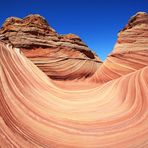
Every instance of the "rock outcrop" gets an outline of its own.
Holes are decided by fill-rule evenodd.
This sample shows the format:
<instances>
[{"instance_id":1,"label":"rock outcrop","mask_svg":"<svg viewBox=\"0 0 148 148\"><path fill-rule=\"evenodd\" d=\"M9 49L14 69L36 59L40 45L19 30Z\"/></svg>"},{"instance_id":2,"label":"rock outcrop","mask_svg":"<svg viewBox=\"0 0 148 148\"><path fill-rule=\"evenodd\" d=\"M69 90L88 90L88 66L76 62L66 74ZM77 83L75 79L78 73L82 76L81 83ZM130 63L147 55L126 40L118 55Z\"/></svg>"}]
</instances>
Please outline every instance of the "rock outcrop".
<instances>
[{"instance_id":1,"label":"rock outcrop","mask_svg":"<svg viewBox=\"0 0 148 148\"><path fill-rule=\"evenodd\" d=\"M31 33L23 33L28 35L27 45L24 45L20 37L17 35L19 42L15 42L14 37L10 37L8 29L4 30L10 23L6 22L6 26L2 28L3 42L7 42L18 48L13 48L7 44L0 42L0 147L5 148L9 147L16 148L101 148L148 148L148 49L147 44L148 40L147 33L147 14L143 13L138 13L129 22L119 35L118 41L112 53L107 58L104 63L100 66L93 76L88 79L84 78L89 71L94 72L97 67L95 64L97 60L89 57L77 47L82 47L87 48L76 35L65 35L58 37L58 41L51 41L56 43L63 42L67 44L59 51L56 44L47 47L39 45L42 42L31 42ZM50 36L59 36L53 29L49 29ZM53 76L57 76L61 81L51 79L45 75ZM79 80L63 81L66 76L72 79L83 78ZM77 85L72 90L64 86L68 84L70 86ZM43 26L47 23L42 19L41 23ZM76 45L77 49L70 48L71 45ZM46 74L38 68L39 66L44 72L47 68ZM25 53L23 54L20 52L19 47ZM37 35L32 35L34 41ZM20 23L22 20L14 18ZM131 40L137 40L132 43ZM139 30L137 34L135 30ZM84 51L91 51L82 49ZM44 45L47 43L45 40ZM32 63L29 59L33 61Z\"/></svg>"},{"instance_id":2,"label":"rock outcrop","mask_svg":"<svg viewBox=\"0 0 148 148\"><path fill-rule=\"evenodd\" d=\"M113 53L117 53L132 52L142 50L148 50L148 14L144 12L138 12L138 13L131 17L131 18L126 26L122 29L118 35L118 39L113 51L111 52Z\"/></svg>"},{"instance_id":3,"label":"rock outcrop","mask_svg":"<svg viewBox=\"0 0 148 148\"><path fill-rule=\"evenodd\" d=\"M50 77L54 79L75 79L83 77L88 77L92 75L97 69L100 65L102 63L95 53L92 52L88 47L77 35L73 34L59 35L54 29L49 26L47 22L42 16L38 15L30 15L22 19L14 17L8 18L3 25L0 31L0 40L6 43L9 43L15 47L20 48L23 53L30 59L43 71ZM80 65L76 72L75 64ZM71 64L71 68L65 70L63 70ZM86 66L81 66L84 62ZM83 68L87 66L89 68Z\"/></svg>"},{"instance_id":4,"label":"rock outcrop","mask_svg":"<svg viewBox=\"0 0 148 148\"><path fill-rule=\"evenodd\" d=\"M116 44L113 50L109 55L105 61L100 67L94 75L92 79L95 81L102 83L115 79L132 72L134 71L142 68L148 64L148 14L144 12L139 12L133 16L129 21L126 26L122 29L118 35L117 43Z\"/></svg>"}]
</instances>

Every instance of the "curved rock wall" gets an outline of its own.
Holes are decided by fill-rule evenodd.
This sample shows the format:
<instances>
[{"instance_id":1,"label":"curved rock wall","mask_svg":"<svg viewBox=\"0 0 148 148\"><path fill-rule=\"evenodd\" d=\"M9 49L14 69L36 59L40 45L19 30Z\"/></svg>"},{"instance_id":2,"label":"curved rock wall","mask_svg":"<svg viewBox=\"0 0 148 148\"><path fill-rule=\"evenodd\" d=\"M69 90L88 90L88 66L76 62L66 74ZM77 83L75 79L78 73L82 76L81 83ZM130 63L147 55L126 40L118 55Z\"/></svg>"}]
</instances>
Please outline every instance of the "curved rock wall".
<instances>
[{"instance_id":1,"label":"curved rock wall","mask_svg":"<svg viewBox=\"0 0 148 148\"><path fill-rule=\"evenodd\" d=\"M105 61L96 72L92 78L93 81L97 82L102 83L115 79L144 67L148 64L148 16L147 14L143 12L139 12L130 19L128 23L124 28L118 35L117 43L116 44L113 50L106 59Z\"/></svg>"},{"instance_id":2,"label":"curved rock wall","mask_svg":"<svg viewBox=\"0 0 148 148\"><path fill-rule=\"evenodd\" d=\"M98 60L87 58L81 58L85 55L82 52L66 47L61 50L56 50L51 47L43 51L43 48L39 49L40 47L33 49L29 49L21 48L24 53L24 55L19 48L13 48L7 44L0 42L0 147L5 148L9 147L20 148L35 148L39 147L44 148L148 148L148 50L143 43L143 48L139 48L142 44L138 46L138 49L132 50L126 47L135 47L135 43L128 42L116 42L123 48L119 49L115 45L113 52L109 55L104 63L98 68L94 63ZM147 26L147 15L144 13L138 13L122 31L122 33L129 32L129 36L137 25L143 30L143 26ZM94 75L86 80L85 76L91 72ZM70 86L77 85L72 90L64 86L68 84ZM53 79L60 79L60 88ZM51 80L47 75L54 76ZM73 80L67 82L67 77ZM45 73L41 71L46 69L48 68ZM78 82L73 79L81 79ZM139 35L136 33L134 39ZM140 43L138 37L136 42ZM57 54L57 58L53 57ZM40 65L40 69L36 66ZM74 39L74 36L69 35ZM122 40L119 34L120 41ZM145 43L147 39L145 36ZM141 26L138 22L142 23ZM124 43L126 48L123 47ZM47 63L46 67L43 66ZM40 53L41 57L38 56Z\"/></svg>"},{"instance_id":3,"label":"curved rock wall","mask_svg":"<svg viewBox=\"0 0 148 148\"><path fill-rule=\"evenodd\" d=\"M23 53L32 61L44 72L51 78L54 79L65 80L86 78L92 76L93 74L98 68L102 63L95 53L92 52L88 47L77 35L73 34L59 35L54 29L49 26L47 22L42 16L38 15L30 15L22 19L14 17L9 18L4 22L3 26L0 31L0 40L4 42L4 43L8 43L12 45L17 48L20 48ZM75 68L77 64L79 64L79 68ZM89 68L83 68L87 66ZM67 68L70 64L71 66ZM55 62L53 62L56 61L56 65Z\"/></svg>"}]
</instances>

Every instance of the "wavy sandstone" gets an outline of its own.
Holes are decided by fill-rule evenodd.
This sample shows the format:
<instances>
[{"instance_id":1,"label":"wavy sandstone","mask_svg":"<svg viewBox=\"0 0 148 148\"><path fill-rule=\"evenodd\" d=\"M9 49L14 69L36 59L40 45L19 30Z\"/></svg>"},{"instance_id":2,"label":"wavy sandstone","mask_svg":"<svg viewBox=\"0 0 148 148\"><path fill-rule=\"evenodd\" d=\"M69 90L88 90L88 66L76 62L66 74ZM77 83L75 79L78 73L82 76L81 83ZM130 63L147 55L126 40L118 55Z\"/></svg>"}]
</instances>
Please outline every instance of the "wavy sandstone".
<instances>
[{"instance_id":1,"label":"wavy sandstone","mask_svg":"<svg viewBox=\"0 0 148 148\"><path fill-rule=\"evenodd\" d=\"M142 43L147 41L146 33L148 30L146 30L148 17L146 13L139 13L132 17L126 26L119 34L118 40L113 51L107 58L103 64L99 67L92 77L86 80L83 78L78 81L72 80L67 83L77 84L77 88L69 89L65 87L62 88L55 85L55 81L50 78L22 53L19 48L13 48L7 44L0 42L0 147L5 148L9 147L28 148L28 147L35 148L39 147L46 148L148 148L148 73L148 48ZM94 67L95 62L88 66L86 63L80 63L76 63L75 68L79 68L81 64L87 69ZM70 68L71 64L65 63L65 68L63 71ZM61 85L65 86L67 81L60 80ZM137 41L134 42L127 42L133 39ZM137 29L141 31L141 33L136 33ZM86 89L82 89L82 82ZM138 42L138 48L136 45ZM54 62L56 63L57 58ZM78 75L76 75L75 80Z\"/></svg>"},{"instance_id":2,"label":"wavy sandstone","mask_svg":"<svg viewBox=\"0 0 148 148\"><path fill-rule=\"evenodd\" d=\"M20 48L23 53L36 65L52 79L61 79L59 80L68 79L77 79L89 77L93 75L102 63L95 53L92 52L88 47L77 35L73 34L59 35L54 29L49 26L47 22L42 16L38 15L30 15L22 19L14 17L7 18L0 31L0 40L6 43L9 43L15 47ZM92 68L86 68L90 66ZM78 66L75 65L80 65Z\"/></svg>"},{"instance_id":3,"label":"wavy sandstone","mask_svg":"<svg viewBox=\"0 0 148 148\"><path fill-rule=\"evenodd\" d=\"M116 44L112 52L111 53L100 67L95 73L93 77L91 79L96 82L101 83L102 83L115 79L132 72L142 68L148 65L148 15L144 12L139 12L130 19L128 23L124 28L118 35L118 39Z\"/></svg>"}]
</instances>

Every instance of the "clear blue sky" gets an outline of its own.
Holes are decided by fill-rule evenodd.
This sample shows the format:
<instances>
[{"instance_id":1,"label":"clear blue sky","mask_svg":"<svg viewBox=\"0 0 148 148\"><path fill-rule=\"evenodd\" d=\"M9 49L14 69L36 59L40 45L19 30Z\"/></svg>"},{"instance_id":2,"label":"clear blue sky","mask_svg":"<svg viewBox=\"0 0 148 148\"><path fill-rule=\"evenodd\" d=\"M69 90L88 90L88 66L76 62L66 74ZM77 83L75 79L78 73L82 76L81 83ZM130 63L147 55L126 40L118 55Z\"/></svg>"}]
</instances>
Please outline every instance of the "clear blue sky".
<instances>
[{"instance_id":1,"label":"clear blue sky","mask_svg":"<svg viewBox=\"0 0 148 148\"><path fill-rule=\"evenodd\" d=\"M52 27L59 33L63 34L70 33L74 33L80 36L83 41L94 51L95 51L103 61L113 48L117 38L117 34L123 27L127 22L130 17L139 11L143 11L148 12L148 0L0 0L0 24L2 24L6 18L11 16L24 17L29 14L39 14L44 16Z\"/></svg>"}]
</instances>

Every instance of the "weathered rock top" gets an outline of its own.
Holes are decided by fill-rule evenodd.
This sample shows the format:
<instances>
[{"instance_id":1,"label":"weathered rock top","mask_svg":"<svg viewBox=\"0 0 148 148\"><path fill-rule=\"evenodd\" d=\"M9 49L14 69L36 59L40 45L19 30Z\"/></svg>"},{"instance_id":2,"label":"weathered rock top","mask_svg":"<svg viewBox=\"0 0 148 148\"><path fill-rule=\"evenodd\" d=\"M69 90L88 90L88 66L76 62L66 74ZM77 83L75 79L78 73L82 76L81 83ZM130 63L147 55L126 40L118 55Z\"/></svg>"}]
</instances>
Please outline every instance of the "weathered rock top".
<instances>
[{"instance_id":1,"label":"weathered rock top","mask_svg":"<svg viewBox=\"0 0 148 148\"><path fill-rule=\"evenodd\" d=\"M48 23L45 19L45 18L37 14L33 14L27 16L22 19L15 17L13 17L7 18L2 27L0 30L0 40L5 42L7 43L11 43L13 46L21 48L43 47L51 47L56 48L60 46L64 46L74 48L77 50L86 50L91 52L87 45L80 39L80 37L74 34L70 34L62 35L58 34Z\"/></svg>"},{"instance_id":2,"label":"weathered rock top","mask_svg":"<svg viewBox=\"0 0 148 148\"><path fill-rule=\"evenodd\" d=\"M144 12L139 12L130 18L130 19L123 29L118 33L118 37L117 42L111 54L118 53L130 52L134 51L144 50L142 51L148 50L148 14Z\"/></svg>"}]
</instances>

